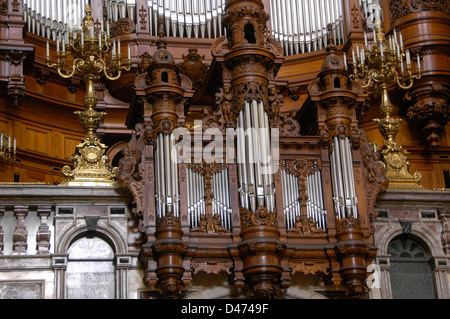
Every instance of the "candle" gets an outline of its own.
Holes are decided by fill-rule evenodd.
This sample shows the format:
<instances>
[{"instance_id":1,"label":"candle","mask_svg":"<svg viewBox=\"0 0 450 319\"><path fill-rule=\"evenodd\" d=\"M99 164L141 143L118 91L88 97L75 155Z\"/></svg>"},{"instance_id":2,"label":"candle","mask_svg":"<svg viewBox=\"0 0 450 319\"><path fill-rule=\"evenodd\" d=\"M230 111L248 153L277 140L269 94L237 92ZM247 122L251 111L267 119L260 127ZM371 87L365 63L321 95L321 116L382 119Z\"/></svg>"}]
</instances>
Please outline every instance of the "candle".
<instances>
[{"instance_id":1,"label":"candle","mask_svg":"<svg viewBox=\"0 0 450 319\"><path fill-rule=\"evenodd\" d=\"M406 52L406 57L407 65L411 65L410 52L408 49Z\"/></svg>"},{"instance_id":2,"label":"candle","mask_svg":"<svg viewBox=\"0 0 450 319\"><path fill-rule=\"evenodd\" d=\"M358 43L357 46L357 57L360 58L360 51Z\"/></svg>"},{"instance_id":3,"label":"candle","mask_svg":"<svg viewBox=\"0 0 450 319\"><path fill-rule=\"evenodd\" d=\"M84 46L84 33L82 29L80 32L81 44L81 46Z\"/></svg>"},{"instance_id":4,"label":"candle","mask_svg":"<svg viewBox=\"0 0 450 319\"><path fill-rule=\"evenodd\" d=\"M113 58L116 54L116 43L114 39L113 42L113 47L112 52Z\"/></svg>"},{"instance_id":5,"label":"candle","mask_svg":"<svg viewBox=\"0 0 450 319\"><path fill-rule=\"evenodd\" d=\"M102 18L101 23L101 33L104 33L104 23Z\"/></svg>"},{"instance_id":6,"label":"candle","mask_svg":"<svg viewBox=\"0 0 450 319\"><path fill-rule=\"evenodd\" d=\"M14 138L14 145L13 143L14 147L13 145L14 153L16 150L16 138Z\"/></svg>"},{"instance_id":7,"label":"candle","mask_svg":"<svg viewBox=\"0 0 450 319\"><path fill-rule=\"evenodd\" d=\"M65 40L63 37L62 42L62 52L65 53Z\"/></svg>"},{"instance_id":8,"label":"candle","mask_svg":"<svg viewBox=\"0 0 450 319\"><path fill-rule=\"evenodd\" d=\"M60 44L59 41L59 37L57 40L57 53L59 53L60 49L59 48Z\"/></svg>"},{"instance_id":9,"label":"candle","mask_svg":"<svg viewBox=\"0 0 450 319\"><path fill-rule=\"evenodd\" d=\"M375 28L373 31L373 42L376 43L377 42L377 38Z\"/></svg>"},{"instance_id":10,"label":"candle","mask_svg":"<svg viewBox=\"0 0 450 319\"><path fill-rule=\"evenodd\" d=\"M46 45L47 58L48 57L50 56L50 52L49 43L47 40Z\"/></svg>"},{"instance_id":11,"label":"candle","mask_svg":"<svg viewBox=\"0 0 450 319\"><path fill-rule=\"evenodd\" d=\"M384 53L383 46L380 45L380 52L382 59L384 57Z\"/></svg>"},{"instance_id":12,"label":"candle","mask_svg":"<svg viewBox=\"0 0 450 319\"><path fill-rule=\"evenodd\" d=\"M346 70L348 66L347 63L347 59L346 54L344 51L343 56L344 63Z\"/></svg>"},{"instance_id":13,"label":"candle","mask_svg":"<svg viewBox=\"0 0 450 319\"><path fill-rule=\"evenodd\" d=\"M110 28L109 21L107 21L107 36L111 35L110 34Z\"/></svg>"},{"instance_id":14,"label":"candle","mask_svg":"<svg viewBox=\"0 0 450 319\"><path fill-rule=\"evenodd\" d=\"M365 45L367 48L368 44L367 33L365 32L364 33L364 37Z\"/></svg>"},{"instance_id":15,"label":"candle","mask_svg":"<svg viewBox=\"0 0 450 319\"><path fill-rule=\"evenodd\" d=\"M121 49L120 38L118 41L117 49L117 53L120 57L121 53Z\"/></svg>"},{"instance_id":16,"label":"candle","mask_svg":"<svg viewBox=\"0 0 450 319\"><path fill-rule=\"evenodd\" d=\"M361 63L364 64L365 64L365 52L364 47L361 52Z\"/></svg>"},{"instance_id":17,"label":"candle","mask_svg":"<svg viewBox=\"0 0 450 319\"><path fill-rule=\"evenodd\" d=\"M2 132L0 136L0 148L4 147L3 146L3 143L4 133Z\"/></svg>"},{"instance_id":18,"label":"candle","mask_svg":"<svg viewBox=\"0 0 450 319\"><path fill-rule=\"evenodd\" d=\"M129 43L128 46L128 60L131 60L131 47Z\"/></svg>"},{"instance_id":19,"label":"candle","mask_svg":"<svg viewBox=\"0 0 450 319\"><path fill-rule=\"evenodd\" d=\"M102 47L102 35L100 31L98 35L99 46L100 50Z\"/></svg>"},{"instance_id":20,"label":"candle","mask_svg":"<svg viewBox=\"0 0 450 319\"><path fill-rule=\"evenodd\" d=\"M92 24L90 27L90 39L92 39L93 41L94 37L94 27Z\"/></svg>"},{"instance_id":21,"label":"candle","mask_svg":"<svg viewBox=\"0 0 450 319\"><path fill-rule=\"evenodd\" d=\"M394 38L396 44L397 42L397 33L395 29L394 30Z\"/></svg>"},{"instance_id":22,"label":"candle","mask_svg":"<svg viewBox=\"0 0 450 319\"><path fill-rule=\"evenodd\" d=\"M8 139L8 148L11 148L11 136L9 136Z\"/></svg>"},{"instance_id":23,"label":"candle","mask_svg":"<svg viewBox=\"0 0 450 319\"><path fill-rule=\"evenodd\" d=\"M400 35L400 45L403 49L404 44L403 46L403 38L401 32Z\"/></svg>"},{"instance_id":24,"label":"candle","mask_svg":"<svg viewBox=\"0 0 450 319\"><path fill-rule=\"evenodd\" d=\"M356 65L356 61L355 54L354 50L352 48L352 56L353 64Z\"/></svg>"},{"instance_id":25,"label":"candle","mask_svg":"<svg viewBox=\"0 0 450 319\"><path fill-rule=\"evenodd\" d=\"M418 70L421 70L421 67L420 56L418 52L417 56Z\"/></svg>"},{"instance_id":26,"label":"candle","mask_svg":"<svg viewBox=\"0 0 450 319\"><path fill-rule=\"evenodd\" d=\"M402 58L401 63L401 72L403 75L404 71L404 63Z\"/></svg>"}]
</instances>

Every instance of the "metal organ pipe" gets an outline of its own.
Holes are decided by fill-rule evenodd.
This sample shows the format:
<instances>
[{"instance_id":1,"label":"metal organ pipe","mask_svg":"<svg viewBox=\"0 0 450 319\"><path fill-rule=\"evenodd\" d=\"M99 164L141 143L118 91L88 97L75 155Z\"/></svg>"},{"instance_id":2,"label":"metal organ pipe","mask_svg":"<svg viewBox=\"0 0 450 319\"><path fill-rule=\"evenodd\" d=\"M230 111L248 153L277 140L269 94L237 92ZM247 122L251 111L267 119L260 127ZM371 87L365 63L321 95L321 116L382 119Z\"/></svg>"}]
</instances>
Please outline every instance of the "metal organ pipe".
<instances>
[{"instance_id":1,"label":"metal organ pipe","mask_svg":"<svg viewBox=\"0 0 450 319\"><path fill-rule=\"evenodd\" d=\"M157 144L155 156L156 167L158 171L156 175L157 183L156 192L157 190L156 196L158 200L157 208L159 217L163 217L170 213L177 217L179 214L179 200L178 167L177 163L172 160L172 154L174 143L174 139L173 132L171 135L167 135L160 133L157 138Z\"/></svg>"},{"instance_id":2,"label":"metal organ pipe","mask_svg":"<svg viewBox=\"0 0 450 319\"><path fill-rule=\"evenodd\" d=\"M245 101L244 106L238 117L237 143L239 175L241 196L241 206L255 212L258 207L266 207L269 211L273 211L275 204L273 185L273 179L271 165L271 153L268 116L265 111L263 103L254 100L250 102Z\"/></svg>"},{"instance_id":3,"label":"metal organ pipe","mask_svg":"<svg viewBox=\"0 0 450 319\"><path fill-rule=\"evenodd\" d=\"M346 218L352 215L356 218L358 218L357 201L354 178L353 167L353 163L350 144L348 137L341 139L338 137L334 137L333 142L333 151L330 157L332 165L333 195L335 202L335 208L338 208L337 214L339 219Z\"/></svg>"}]
</instances>

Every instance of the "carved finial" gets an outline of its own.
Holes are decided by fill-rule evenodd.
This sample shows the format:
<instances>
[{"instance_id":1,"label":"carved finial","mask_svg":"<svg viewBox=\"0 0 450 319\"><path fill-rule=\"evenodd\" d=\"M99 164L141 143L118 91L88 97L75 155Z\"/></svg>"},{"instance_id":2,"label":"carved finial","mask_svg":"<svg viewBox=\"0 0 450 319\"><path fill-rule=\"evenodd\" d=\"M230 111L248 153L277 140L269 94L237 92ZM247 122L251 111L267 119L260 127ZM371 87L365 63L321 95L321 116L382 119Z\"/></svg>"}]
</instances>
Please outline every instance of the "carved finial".
<instances>
[{"instance_id":1,"label":"carved finial","mask_svg":"<svg viewBox=\"0 0 450 319\"><path fill-rule=\"evenodd\" d=\"M328 45L334 45L334 39L333 34L332 30L333 32L333 27L331 23L327 25L328 35Z\"/></svg>"},{"instance_id":2,"label":"carved finial","mask_svg":"<svg viewBox=\"0 0 450 319\"><path fill-rule=\"evenodd\" d=\"M159 16L158 21L158 34L159 38L156 42L158 49L164 48L165 50L167 43L167 42L165 38L164 25L164 18L161 16Z\"/></svg>"},{"instance_id":3,"label":"carved finial","mask_svg":"<svg viewBox=\"0 0 450 319\"><path fill-rule=\"evenodd\" d=\"M84 31L86 31L90 29L91 25L94 25L94 20L92 16L91 15L91 6L88 4L87 3L85 10L85 16L83 19L82 27Z\"/></svg>"},{"instance_id":4,"label":"carved finial","mask_svg":"<svg viewBox=\"0 0 450 319\"><path fill-rule=\"evenodd\" d=\"M91 16L91 8L90 4L87 4L85 10L86 16Z\"/></svg>"}]
</instances>

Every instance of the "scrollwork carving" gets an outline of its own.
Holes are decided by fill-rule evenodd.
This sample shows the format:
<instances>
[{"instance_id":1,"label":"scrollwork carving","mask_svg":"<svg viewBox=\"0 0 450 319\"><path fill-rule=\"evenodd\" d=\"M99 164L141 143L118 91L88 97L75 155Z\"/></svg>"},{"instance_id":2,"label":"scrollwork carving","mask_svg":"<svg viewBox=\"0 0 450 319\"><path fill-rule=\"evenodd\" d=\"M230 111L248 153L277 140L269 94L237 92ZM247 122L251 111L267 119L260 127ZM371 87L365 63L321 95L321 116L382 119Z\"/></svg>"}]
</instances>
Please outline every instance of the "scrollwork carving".
<instances>
[{"instance_id":1,"label":"scrollwork carving","mask_svg":"<svg viewBox=\"0 0 450 319\"><path fill-rule=\"evenodd\" d=\"M391 12L392 20L394 21L413 13L417 13L425 11L439 11L450 15L450 5L448 1L442 0L391 0L389 6Z\"/></svg>"},{"instance_id":2,"label":"scrollwork carving","mask_svg":"<svg viewBox=\"0 0 450 319\"><path fill-rule=\"evenodd\" d=\"M111 27L110 32L112 37L114 37L123 34L130 34L134 32L136 27L134 22L130 19L126 18L121 18L111 25Z\"/></svg>"}]
</instances>

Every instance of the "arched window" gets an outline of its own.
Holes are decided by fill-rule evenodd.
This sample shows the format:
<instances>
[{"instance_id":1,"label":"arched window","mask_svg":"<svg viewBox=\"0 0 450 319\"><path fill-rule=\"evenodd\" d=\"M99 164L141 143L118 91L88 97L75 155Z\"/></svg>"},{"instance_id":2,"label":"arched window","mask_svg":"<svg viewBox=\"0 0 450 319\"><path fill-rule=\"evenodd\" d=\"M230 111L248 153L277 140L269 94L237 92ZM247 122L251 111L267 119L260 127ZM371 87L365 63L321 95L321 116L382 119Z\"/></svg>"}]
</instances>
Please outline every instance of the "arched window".
<instances>
[{"instance_id":1,"label":"arched window","mask_svg":"<svg viewBox=\"0 0 450 319\"><path fill-rule=\"evenodd\" d=\"M391 256L390 263L390 272L392 295L394 299L432 299L436 298L433 281L432 269L429 263L430 255L426 248L419 242L405 235L401 235L393 239L388 246L388 252Z\"/></svg>"},{"instance_id":2,"label":"arched window","mask_svg":"<svg viewBox=\"0 0 450 319\"><path fill-rule=\"evenodd\" d=\"M250 44L254 44L256 43L255 30L253 25L249 23L244 26L244 37L247 41Z\"/></svg>"},{"instance_id":3,"label":"arched window","mask_svg":"<svg viewBox=\"0 0 450 319\"><path fill-rule=\"evenodd\" d=\"M164 71L161 73L161 81L165 83L168 83L168 73Z\"/></svg>"},{"instance_id":4,"label":"arched window","mask_svg":"<svg viewBox=\"0 0 450 319\"><path fill-rule=\"evenodd\" d=\"M109 239L96 236L91 237L83 236L78 236L71 244L68 250L68 261L66 273L67 299L113 299L116 297L115 286L115 268L114 261L115 251L114 246Z\"/></svg>"},{"instance_id":5,"label":"arched window","mask_svg":"<svg viewBox=\"0 0 450 319\"><path fill-rule=\"evenodd\" d=\"M334 88L341 88L340 78L334 78Z\"/></svg>"}]
</instances>

